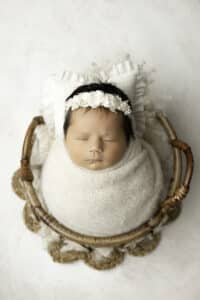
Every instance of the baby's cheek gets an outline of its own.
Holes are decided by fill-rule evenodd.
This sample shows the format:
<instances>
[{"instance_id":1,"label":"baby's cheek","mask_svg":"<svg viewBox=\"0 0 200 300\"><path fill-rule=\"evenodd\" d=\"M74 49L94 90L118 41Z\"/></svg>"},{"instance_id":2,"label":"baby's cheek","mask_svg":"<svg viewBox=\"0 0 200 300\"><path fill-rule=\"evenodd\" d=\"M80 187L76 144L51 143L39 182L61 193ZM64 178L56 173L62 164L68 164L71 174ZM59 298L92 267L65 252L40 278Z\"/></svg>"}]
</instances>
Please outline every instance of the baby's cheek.
<instances>
[{"instance_id":1,"label":"baby's cheek","mask_svg":"<svg viewBox=\"0 0 200 300\"><path fill-rule=\"evenodd\" d=\"M123 156L126 150L126 147L124 145L120 144L115 144L117 145L113 145L109 147L105 153L105 160L109 163L117 163Z\"/></svg>"},{"instance_id":2,"label":"baby's cheek","mask_svg":"<svg viewBox=\"0 0 200 300\"><path fill-rule=\"evenodd\" d=\"M82 160L82 155L84 151L83 152L83 147L78 146L77 144L71 142L69 143L65 143L66 148L70 157L73 161L78 163L79 162Z\"/></svg>"}]
</instances>

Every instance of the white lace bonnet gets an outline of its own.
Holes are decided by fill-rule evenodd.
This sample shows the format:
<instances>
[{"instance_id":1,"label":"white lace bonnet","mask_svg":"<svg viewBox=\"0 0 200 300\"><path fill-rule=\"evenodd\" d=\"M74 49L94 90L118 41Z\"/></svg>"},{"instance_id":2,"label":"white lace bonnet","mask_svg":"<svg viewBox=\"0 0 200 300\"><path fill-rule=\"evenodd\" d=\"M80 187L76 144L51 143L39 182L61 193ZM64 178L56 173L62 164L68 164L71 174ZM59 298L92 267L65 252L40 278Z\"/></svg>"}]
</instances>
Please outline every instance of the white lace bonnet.
<instances>
[{"instance_id":1,"label":"white lace bonnet","mask_svg":"<svg viewBox=\"0 0 200 300\"><path fill-rule=\"evenodd\" d=\"M96 66L95 70L82 74L69 71L65 71L60 74L53 74L46 82L43 92L41 111L47 125L50 135L54 138L63 135L63 127L65 116L69 108L74 109L81 107L90 107L95 108L99 106L103 106L111 110L111 111L120 110L131 119L134 133L136 137L142 137L145 129L144 99L148 83L148 77L143 68L144 64L133 63L133 62L128 54L125 58L109 67L103 69ZM131 108L127 101L122 101L119 96L112 94L105 93L101 91L83 92L65 101L72 93L76 89L80 86L92 83L98 83L100 82L112 84L123 91L128 97L131 104Z\"/></svg>"}]
</instances>

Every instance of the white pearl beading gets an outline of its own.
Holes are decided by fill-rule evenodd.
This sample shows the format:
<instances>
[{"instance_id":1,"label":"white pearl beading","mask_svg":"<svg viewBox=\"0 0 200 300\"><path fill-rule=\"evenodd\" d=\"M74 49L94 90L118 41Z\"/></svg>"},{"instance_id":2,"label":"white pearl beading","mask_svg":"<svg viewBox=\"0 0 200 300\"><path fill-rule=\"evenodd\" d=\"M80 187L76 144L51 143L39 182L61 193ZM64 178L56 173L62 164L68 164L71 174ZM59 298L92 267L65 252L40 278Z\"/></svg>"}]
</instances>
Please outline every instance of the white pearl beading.
<instances>
[{"instance_id":1,"label":"white pearl beading","mask_svg":"<svg viewBox=\"0 0 200 300\"><path fill-rule=\"evenodd\" d=\"M125 115L129 115L133 112L127 100L123 101L122 100L119 96L111 94L106 94L102 91L96 90L98 91L84 92L74 96L68 100L66 100L65 107L65 112L67 112L70 108L73 110L77 109L80 107L87 107L96 108L100 106L102 106L109 109L110 111L114 112L117 110L122 111Z\"/></svg>"}]
</instances>

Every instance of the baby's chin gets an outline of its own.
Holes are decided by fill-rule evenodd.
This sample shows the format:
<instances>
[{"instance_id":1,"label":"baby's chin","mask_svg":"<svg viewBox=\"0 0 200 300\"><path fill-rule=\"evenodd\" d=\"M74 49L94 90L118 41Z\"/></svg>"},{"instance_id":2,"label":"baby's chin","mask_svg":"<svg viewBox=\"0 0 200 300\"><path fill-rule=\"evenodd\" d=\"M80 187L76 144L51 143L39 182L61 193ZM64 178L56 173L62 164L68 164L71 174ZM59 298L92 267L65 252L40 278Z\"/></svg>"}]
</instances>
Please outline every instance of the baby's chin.
<instances>
[{"instance_id":1,"label":"baby's chin","mask_svg":"<svg viewBox=\"0 0 200 300\"><path fill-rule=\"evenodd\" d=\"M110 165L106 165L101 161L95 161L97 162L92 162L88 163L85 167L90 170L98 170L96 171L101 170L108 168Z\"/></svg>"}]
</instances>

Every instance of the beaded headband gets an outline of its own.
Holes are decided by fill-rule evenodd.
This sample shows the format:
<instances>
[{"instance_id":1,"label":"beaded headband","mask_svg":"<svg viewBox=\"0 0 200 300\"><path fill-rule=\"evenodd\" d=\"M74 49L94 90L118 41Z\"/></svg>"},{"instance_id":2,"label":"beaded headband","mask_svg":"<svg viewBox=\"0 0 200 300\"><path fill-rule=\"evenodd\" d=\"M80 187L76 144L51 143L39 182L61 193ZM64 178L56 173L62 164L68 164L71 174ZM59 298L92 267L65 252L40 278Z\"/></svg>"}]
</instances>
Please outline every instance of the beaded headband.
<instances>
[{"instance_id":1,"label":"beaded headband","mask_svg":"<svg viewBox=\"0 0 200 300\"><path fill-rule=\"evenodd\" d=\"M69 109L74 110L80 107L87 107L96 108L100 106L107 108L114 113L117 109L122 112L126 115L131 115L132 111L131 105L129 100L125 93L115 86L111 84L107 83L92 83L87 85L83 85L79 87L66 99L65 108L66 114Z\"/></svg>"}]
</instances>

